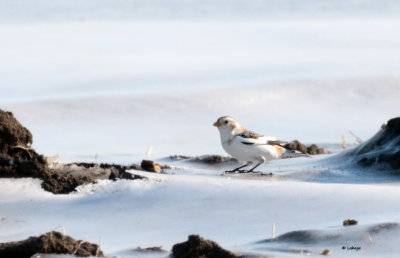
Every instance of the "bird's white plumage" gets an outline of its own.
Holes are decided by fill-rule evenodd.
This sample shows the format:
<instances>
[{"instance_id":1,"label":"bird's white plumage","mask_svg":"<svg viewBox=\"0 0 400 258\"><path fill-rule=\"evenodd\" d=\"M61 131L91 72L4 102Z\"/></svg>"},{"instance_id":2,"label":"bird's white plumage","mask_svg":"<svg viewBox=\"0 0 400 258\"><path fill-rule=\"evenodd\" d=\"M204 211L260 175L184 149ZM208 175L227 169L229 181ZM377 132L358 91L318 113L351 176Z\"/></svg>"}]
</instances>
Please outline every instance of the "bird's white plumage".
<instances>
[{"instance_id":1,"label":"bird's white plumage","mask_svg":"<svg viewBox=\"0 0 400 258\"><path fill-rule=\"evenodd\" d=\"M222 145L225 151L235 158L244 163L251 162L264 162L268 160L279 158L279 155L276 150L272 145L268 145L261 143L261 141L257 139L256 140L252 139L245 138L238 136L233 137L231 141L222 143ZM249 142L251 144L245 144Z\"/></svg>"},{"instance_id":2,"label":"bird's white plumage","mask_svg":"<svg viewBox=\"0 0 400 258\"><path fill-rule=\"evenodd\" d=\"M224 116L219 118L214 124L219 130L223 149L229 154L244 164L255 163L263 163L269 160L276 159L287 156L296 156L296 153L281 146L279 141L274 137L267 136L258 134L251 131L247 130L242 126L233 118L228 116Z\"/></svg>"}]
</instances>

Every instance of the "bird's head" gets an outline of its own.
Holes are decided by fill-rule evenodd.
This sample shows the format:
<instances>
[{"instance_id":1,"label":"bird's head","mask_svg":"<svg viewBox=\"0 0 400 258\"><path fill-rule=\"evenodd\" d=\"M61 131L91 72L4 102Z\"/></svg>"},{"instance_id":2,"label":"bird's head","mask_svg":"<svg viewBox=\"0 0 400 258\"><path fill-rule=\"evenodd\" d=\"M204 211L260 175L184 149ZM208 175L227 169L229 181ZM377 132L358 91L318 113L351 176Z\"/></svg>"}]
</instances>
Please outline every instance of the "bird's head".
<instances>
[{"instance_id":1,"label":"bird's head","mask_svg":"<svg viewBox=\"0 0 400 258\"><path fill-rule=\"evenodd\" d=\"M213 125L217 127L221 134L224 133L230 134L234 134L241 133L244 129L234 118L227 116L222 116L224 117L220 117Z\"/></svg>"}]
</instances>

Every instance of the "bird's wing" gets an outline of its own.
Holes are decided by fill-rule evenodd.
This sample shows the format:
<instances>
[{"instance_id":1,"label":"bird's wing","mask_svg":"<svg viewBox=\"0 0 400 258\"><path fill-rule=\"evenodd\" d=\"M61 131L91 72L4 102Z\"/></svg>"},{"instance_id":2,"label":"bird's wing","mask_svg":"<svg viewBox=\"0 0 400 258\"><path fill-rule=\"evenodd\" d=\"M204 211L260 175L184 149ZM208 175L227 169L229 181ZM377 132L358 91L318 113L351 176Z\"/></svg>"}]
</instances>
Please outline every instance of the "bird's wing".
<instances>
[{"instance_id":1,"label":"bird's wing","mask_svg":"<svg viewBox=\"0 0 400 258\"><path fill-rule=\"evenodd\" d=\"M248 145L282 145L287 143L288 142L280 141L273 137L261 135L248 130L244 131L244 132L237 135L236 136L241 143Z\"/></svg>"}]
</instances>

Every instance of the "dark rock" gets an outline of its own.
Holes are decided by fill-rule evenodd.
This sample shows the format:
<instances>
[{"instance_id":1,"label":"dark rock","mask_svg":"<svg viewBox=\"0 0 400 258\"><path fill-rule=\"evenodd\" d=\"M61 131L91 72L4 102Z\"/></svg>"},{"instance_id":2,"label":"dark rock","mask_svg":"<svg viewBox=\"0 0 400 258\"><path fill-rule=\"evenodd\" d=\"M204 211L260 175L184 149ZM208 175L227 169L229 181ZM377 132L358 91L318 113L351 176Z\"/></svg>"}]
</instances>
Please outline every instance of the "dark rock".
<instances>
[{"instance_id":1,"label":"dark rock","mask_svg":"<svg viewBox=\"0 0 400 258\"><path fill-rule=\"evenodd\" d=\"M352 218L348 219L347 219L343 221L343 226L348 226L357 225L358 223L358 221L354 219L350 219Z\"/></svg>"},{"instance_id":2,"label":"dark rock","mask_svg":"<svg viewBox=\"0 0 400 258\"><path fill-rule=\"evenodd\" d=\"M32 257L35 253L56 254L70 254L78 256L98 256L102 257L103 253L98 245L89 243L82 240L76 240L68 236L62 234L57 232L52 231L38 237L31 237L25 240L16 242L2 243L0 245L0 257L11 257L28 258Z\"/></svg>"},{"instance_id":3,"label":"dark rock","mask_svg":"<svg viewBox=\"0 0 400 258\"><path fill-rule=\"evenodd\" d=\"M216 243L212 241L204 239L197 235L189 235L188 241L174 245L172 249L172 253L173 257L178 258L197 258L201 257L208 258L231 258L244 257L226 250L221 247Z\"/></svg>"}]
</instances>

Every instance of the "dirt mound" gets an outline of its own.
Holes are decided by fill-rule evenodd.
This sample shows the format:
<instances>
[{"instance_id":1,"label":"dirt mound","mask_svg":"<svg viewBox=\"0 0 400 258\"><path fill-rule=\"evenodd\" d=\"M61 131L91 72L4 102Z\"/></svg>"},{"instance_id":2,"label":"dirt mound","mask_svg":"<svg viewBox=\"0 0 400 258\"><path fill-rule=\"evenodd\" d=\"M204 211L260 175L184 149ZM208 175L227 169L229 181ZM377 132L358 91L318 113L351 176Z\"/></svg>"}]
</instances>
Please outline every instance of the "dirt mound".
<instances>
[{"instance_id":1,"label":"dirt mound","mask_svg":"<svg viewBox=\"0 0 400 258\"><path fill-rule=\"evenodd\" d=\"M31 237L25 240L16 242L2 243L0 245L0 257L14 257L27 258L32 257L35 253L56 254L70 254L78 256L98 256L102 257L103 253L98 245L89 243L82 240L76 240L68 236L62 234L58 232L49 232L38 237Z\"/></svg>"},{"instance_id":2,"label":"dirt mound","mask_svg":"<svg viewBox=\"0 0 400 258\"><path fill-rule=\"evenodd\" d=\"M355 148L350 150L346 154L348 157L355 158L356 164L363 167L372 167L380 169L390 170L397 174L400 173L400 117L389 120L385 126L384 124L381 128L372 138L366 141Z\"/></svg>"},{"instance_id":3,"label":"dirt mound","mask_svg":"<svg viewBox=\"0 0 400 258\"><path fill-rule=\"evenodd\" d=\"M61 174L54 170L49 168L43 155L38 154L30 145L33 140L31 132L17 121L11 112L7 112L0 109L0 177L11 177L16 178L29 177L38 178L43 180L42 187L46 190L57 194L64 193L68 193L74 191L77 186L86 183L93 181L93 179L87 176L77 177Z\"/></svg>"},{"instance_id":4,"label":"dirt mound","mask_svg":"<svg viewBox=\"0 0 400 258\"><path fill-rule=\"evenodd\" d=\"M206 240L197 235L189 235L188 241L174 245L172 249L172 253L173 257L178 258L196 258L200 257L209 258L232 258L243 257L233 253L224 249L214 242L209 240Z\"/></svg>"},{"instance_id":5,"label":"dirt mound","mask_svg":"<svg viewBox=\"0 0 400 258\"><path fill-rule=\"evenodd\" d=\"M308 146L308 147L297 140L292 141L284 145L284 147L293 150L295 150L312 155L324 154L328 154L327 153L323 148L321 148L314 144Z\"/></svg>"}]
</instances>

